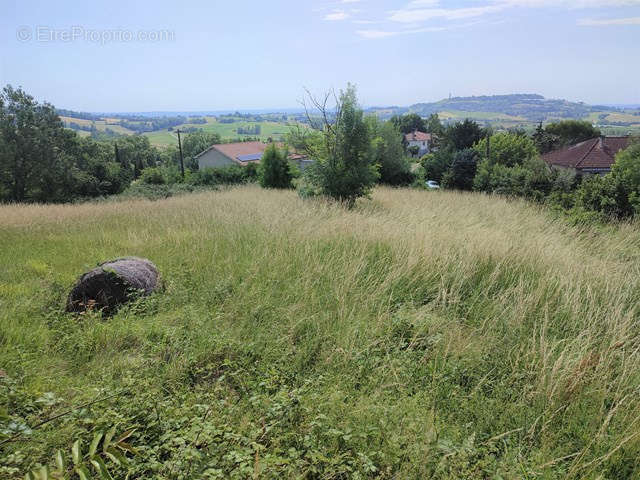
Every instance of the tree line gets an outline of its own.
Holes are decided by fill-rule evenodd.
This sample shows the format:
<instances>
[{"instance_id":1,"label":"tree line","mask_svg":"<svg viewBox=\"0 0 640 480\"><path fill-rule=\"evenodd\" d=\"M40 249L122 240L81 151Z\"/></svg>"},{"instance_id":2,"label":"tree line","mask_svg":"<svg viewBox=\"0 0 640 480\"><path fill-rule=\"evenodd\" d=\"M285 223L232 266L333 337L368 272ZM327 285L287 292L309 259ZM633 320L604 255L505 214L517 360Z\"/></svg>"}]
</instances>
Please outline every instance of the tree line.
<instances>
[{"instance_id":1,"label":"tree line","mask_svg":"<svg viewBox=\"0 0 640 480\"><path fill-rule=\"evenodd\" d=\"M48 103L39 103L22 89L6 85L0 93L0 202L66 202L121 193L137 180L143 181L143 171L150 169L161 169L168 178L179 178L179 152L176 146L160 150L151 145L148 137L140 135L120 136L111 136L103 132L98 132L90 137L81 137L75 131L65 128L54 106ZM197 171L196 155L212 145L223 141L218 134L199 131L184 137L182 146L185 164L189 171Z\"/></svg>"},{"instance_id":2,"label":"tree line","mask_svg":"<svg viewBox=\"0 0 640 480\"><path fill-rule=\"evenodd\" d=\"M326 196L351 207L359 197L368 195L376 183L424 188L427 180L438 181L443 188L473 191L526 198L569 213L576 219L628 218L640 213L640 144L634 143L626 150L619 153L611 173L605 176L581 176L570 170L551 168L541 160L540 154L597 136L600 132L587 122L568 120L539 126L531 136L517 129L495 133L471 120L443 125L436 113L425 119L415 114L401 115L384 122L374 115L365 115L358 103L355 87L350 86L338 95L330 93L319 99L310 97L305 116L311 128L299 126L290 132L284 149L273 143L267 148L259 165L198 171L197 154L222 141L218 134L197 131L184 137L182 146L186 171L184 176L180 173L178 148L173 146L160 151L151 145L147 137L138 135L105 139L83 138L64 127L52 105L38 102L22 90L7 85L0 95L0 201L27 202L59 202L121 193L134 182L150 185L182 184L199 186L258 181L266 188L296 188L302 197ZM408 157L403 135L416 130L433 133L433 150L416 162ZM302 172L287 159L289 151L306 154L313 162Z\"/></svg>"}]
</instances>

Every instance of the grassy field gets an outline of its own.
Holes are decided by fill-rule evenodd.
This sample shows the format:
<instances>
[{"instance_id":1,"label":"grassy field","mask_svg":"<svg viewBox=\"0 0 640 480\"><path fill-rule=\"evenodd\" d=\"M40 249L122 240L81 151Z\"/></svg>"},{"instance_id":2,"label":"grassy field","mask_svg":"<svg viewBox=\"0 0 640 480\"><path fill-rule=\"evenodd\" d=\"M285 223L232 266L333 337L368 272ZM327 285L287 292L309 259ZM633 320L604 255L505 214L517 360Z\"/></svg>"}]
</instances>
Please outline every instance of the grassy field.
<instances>
[{"instance_id":1,"label":"grassy field","mask_svg":"<svg viewBox=\"0 0 640 480\"><path fill-rule=\"evenodd\" d=\"M127 440L137 451L127 466L113 467L114 477L172 479L208 478L417 479L427 478L630 479L640 476L640 232L638 225L574 228L527 203L483 195L380 188L350 211L318 201L302 201L291 191L270 191L249 187L178 197L156 202L134 201L57 206L2 206L0 210L0 438L14 434L13 441L0 445L0 478L23 478L27 468L52 460L57 447L69 453L74 440L82 439L84 452L96 431L136 429ZM65 295L79 274L106 259L134 254L154 260L164 277L165 290L125 308L112 317L64 315Z\"/></svg>"},{"instance_id":2,"label":"grassy field","mask_svg":"<svg viewBox=\"0 0 640 480\"><path fill-rule=\"evenodd\" d=\"M71 117L60 116L60 118L66 125L70 123L75 123L82 126L87 126L89 127L93 124L95 124L97 131L104 131L108 128L119 134L129 135L134 133L133 131L121 126L118 119L108 118L101 120L92 121L90 120ZM81 130L77 133L85 132Z\"/></svg>"},{"instance_id":3,"label":"grassy field","mask_svg":"<svg viewBox=\"0 0 640 480\"><path fill-rule=\"evenodd\" d=\"M211 117L206 117L208 123L204 124L185 124L175 127L173 130L194 127L210 133L218 133L222 139L235 139L240 138L255 137L255 135L241 135L237 134L238 127L252 127L256 125L260 125L261 131L259 138L266 141L270 137L277 140L284 136L292 127L282 123L266 121L258 122L252 122L240 121L232 123L221 123L216 121ZM177 146L177 134L166 130L162 130L143 134L149 137L152 144L159 147L165 147L171 145Z\"/></svg>"},{"instance_id":4,"label":"grassy field","mask_svg":"<svg viewBox=\"0 0 640 480\"><path fill-rule=\"evenodd\" d=\"M462 121L468 118L478 121L489 121L497 123L531 123L525 118L501 113L472 111L443 111L438 113L439 117L443 120Z\"/></svg>"}]
</instances>

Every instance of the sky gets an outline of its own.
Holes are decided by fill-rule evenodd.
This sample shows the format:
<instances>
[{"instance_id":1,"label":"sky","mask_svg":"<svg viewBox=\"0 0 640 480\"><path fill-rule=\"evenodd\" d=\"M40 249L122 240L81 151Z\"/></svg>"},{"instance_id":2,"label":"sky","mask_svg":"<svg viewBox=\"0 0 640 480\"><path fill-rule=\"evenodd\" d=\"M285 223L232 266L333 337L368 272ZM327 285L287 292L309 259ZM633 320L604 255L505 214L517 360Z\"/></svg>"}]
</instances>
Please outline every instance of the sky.
<instances>
[{"instance_id":1,"label":"sky","mask_svg":"<svg viewBox=\"0 0 640 480\"><path fill-rule=\"evenodd\" d=\"M307 88L316 96L330 89L340 90L350 82L357 86L360 102L366 106L407 105L455 96L530 93L593 104L640 104L640 0L298 0L246 1L192 0L185 2L154 0L64 1L4 0L0 20L0 83L20 86L40 101L49 101L59 108L98 112L187 111L298 108Z\"/></svg>"}]
</instances>

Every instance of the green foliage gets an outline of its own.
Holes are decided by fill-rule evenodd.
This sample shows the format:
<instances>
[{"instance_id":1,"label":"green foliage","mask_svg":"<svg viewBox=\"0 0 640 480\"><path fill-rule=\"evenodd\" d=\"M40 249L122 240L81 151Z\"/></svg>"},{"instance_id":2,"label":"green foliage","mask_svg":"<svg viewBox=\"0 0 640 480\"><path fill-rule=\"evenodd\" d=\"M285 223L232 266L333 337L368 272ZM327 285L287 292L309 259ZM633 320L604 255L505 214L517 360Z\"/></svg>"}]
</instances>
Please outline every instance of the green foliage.
<instances>
[{"instance_id":1,"label":"green foliage","mask_svg":"<svg viewBox=\"0 0 640 480\"><path fill-rule=\"evenodd\" d=\"M195 172L199 167L198 162L195 158L196 156L210 147L215 144L222 143L221 136L217 133L206 132L200 130L184 136L182 145L185 167Z\"/></svg>"},{"instance_id":2,"label":"green foliage","mask_svg":"<svg viewBox=\"0 0 640 480\"><path fill-rule=\"evenodd\" d=\"M349 208L354 205L356 199L369 193L379 176L371 150L370 133L357 102L355 87L349 85L346 91L340 94L338 109L334 122L326 124L320 135L309 138L302 150L311 153L310 157L316 160L304 171L304 179L301 183L303 194L318 193L345 203Z\"/></svg>"},{"instance_id":3,"label":"green foliage","mask_svg":"<svg viewBox=\"0 0 640 480\"><path fill-rule=\"evenodd\" d=\"M379 167L379 182L384 184L393 185L405 185L410 184L413 180L408 160L405 155L402 139L402 135L393 122L383 122L374 116L368 116L366 120L372 140L372 150L373 160Z\"/></svg>"},{"instance_id":4,"label":"green foliage","mask_svg":"<svg viewBox=\"0 0 640 480\"><path fill-rule=\"evenodd\" d=\"M545 128L545 132L550 135L557 137L558 141L554 147L557 148L581 142L593 138L600 136L600 131L587 121L577 120L562 120L564 121L555 122L548 124Z\"/></svg>"},{"instance_id":5,"label":"green foliage","mask_svg":"<svg viewBox=\"0 0 640 480\"><path fill-rule=\"evenodd\" d=\"M255 182L258 178L257 168L255 164L250 164L244 167L236 165L232 165L227 167L207 168L196 172L192 172L187 180L189 184L200 186L231 185Z\"/></svg>"},{"instance_id":6,"label":"green foliage","mask_svg":"<svg viewBox=\"0 0 640 480\"><path fill-rule=\"evenodd\" d=\"M612 168L611 175L621 186L626 193L629 206L633 209L633 213L637 215L640 214L640 142L636 141L627 148L616 155L616 160Z\"/></svg>"},{"instance_id":7,"label":"green foliage","mask_svg":"<svg viewBox=\"0 0 640 480\"><path fill-rule=\"evenodd\" d=\"M116 426L106 432L102 431L95 433L86 453L84 450L80 439L76 440L71 448L70 456L61 450L56 451L53 461L56 467L52 468L46 464L25 474L25 480L38 480L69 479L78 478L82 480L89 480L93 478L100 478L104 480L114 480L108 464L118 467L125 467L128 462L126 452L137 454L136 449L127 442L136 429L129 430L116 437ZM93 477L90 472L93 468L97 477Z\"/></svg>"},{"instance_id":8,"label":"green foliage","mask_svg":"<svg viewBox=\"0 0 640 480\"><path fill-rule=\"evenodd\" d=\"M537 149L540 154L544 154L549 152L557 148L560 143L560 138L556 135L550 133L545 130L542 125L542 122L540 122L535 131L532 137L532 139Z\"/></svg>"},{"instance_id":9,"label":"green foliage","mask_svg":"<svg viewBox=\"0 0 640 480\"><path fill-rule=\"evenodd\" d=\"M436 137L442 135L444 131L444 127L442 124L438 114L433 112L425 121L425 131L434 134Z\"/></svg>"},{"instance_id":10,"label":"green foliage","mask_svg":"<svg viewBox=\"0 0 640 480\"><path fill-rule=\"evenodd\" d=\"M426 126L424 119L417 114L413 113L410 113L405 115L398 115L391 117L390 122L403 134L407 134L417 130L423 132L427 131Z\"/></svg>"},{"instance_id":11,"label":"green foliage","mask_svg":"<svg viewBox=\"0 0 640 480\"><path fill-rule=\"evenodd\" d=\"M148 184L140 182L134 182L126 190L113 198L117 201L129 199L138 199L142 198L150 200L160 200L179 195L182 195L202 190L211 190L214 186L197 186L187 183L157 184Z\"/></svg>"},{"instance_id":12,"label":"green foliage","mask_svg":"<svg viewBox=\"0 0 640 480\"><path fill-rule=\"evenodd\" d=\"M474 178L476 174L478 158L477 152L473 149L466 149L456 152L453 156L453 160L451 166L442 176L441 183L444 188L464 190L471 190L473 186Z\"/></svg>"},{"instance_id":13,"label":"green foliage","mask_svg":"<svg viewBox=\"0 0 640 480\"><path fill-rule=\"evenodd\" d=\"M444 175L449 169L453 161L453 154L451 150L443 148L440 149L425 155L421 158L421 163L425 170L425 176L427 180L432 180L440 183Z\"/></svg>"},{"instance_id":14,"label":"green foliage","mask_svg":"<svg viewBox=\"0 0 640 480\"><path fill-rule=\"evenodd\" d=\"M550 168L539 158L530 158L519 164L510 167L500 163L491 163L485 159L479 163L477 173L473 183L474 190L511 196L518 196L537 201L543 201L553 188L553 175Z\"/></svg>"},{"instance_id":15,"label":"green foliage","mask_svg":"<svg viewBox=\"0 0 640 480\"><path fill-rule=\"evenodd\" d=\"M579 210L596 212L607 218L623 219L640 214L640 144L636 143L624 150L619 152L616 156L616 161L612 167L612 171L604 177L598 176L591 176L584 180L575 194L575 208Z\"/></svg>"},{"instance_id":16,"label":"green foliage","mask_svg":"<svg viewBox=\"0 0 640 480\"><path fill-rule=\"evenodd\" d=\"M516 165L521 165L538 154L534 143L529 137L510 133L498 133L490 136L489 164L493 165L498 164L508 167L512 167ZM487 143L487 136L478 141L473 147L481 158L486 159Z\"/></svg>"},{"instance_id":17,"label":"green foliage","mask_svg":"<svg viewBox=\"0 0 640 480\"><path fill-rule=\"evenodd\" d=\"M141 136L118 137L115 146L112 139L104 142L96 141L92 138L79 138L76 133L64 128L52 105L46 103L40 104L22 90L6 86L0 95L0 201L29 202L63 202L85 197L96 197L121 193L134 178L138 178L146 167L156 166L160 153L150 145L148 138Z\"/></svg>"},{"instance_id":18,"label":"green foliage","mask_svg":"<svg viewBox=\"0 0 640 480\"><path fill-rule=\"evenodd\" d=\"M273 143L268 145L263 154L258 169L258 176L260 184L263 188L276 188L285 189L292 188L292 181L293 177L289 163L287 159L287 151L283 152Z\"/></svg>"},{"instance_id":19,"label":"green foliage","mask_svg":"<svg viewBox=\"0 0 640 480\"><path fill-rule=\"evenodd\" d=\"M160 167L154 167L152 168L148 168L143 170L140 180L142 183L154 185L162 185L167 183L167 179L164 170Z\"/></svg>"},{"instance_id":20,"label":"green foliage","mask_svg":"<svg viewBox=\"0 0 640 480\"><path fill-rule=\"evenodd\" d=\"M462 122L458 122L450 125L445 128L439 145L443 148L448 148L456 150L462 150L473 147L473 145L480 141L485 135L484 130L474 121L466 119Z\"/></svg>"}]
</instances>

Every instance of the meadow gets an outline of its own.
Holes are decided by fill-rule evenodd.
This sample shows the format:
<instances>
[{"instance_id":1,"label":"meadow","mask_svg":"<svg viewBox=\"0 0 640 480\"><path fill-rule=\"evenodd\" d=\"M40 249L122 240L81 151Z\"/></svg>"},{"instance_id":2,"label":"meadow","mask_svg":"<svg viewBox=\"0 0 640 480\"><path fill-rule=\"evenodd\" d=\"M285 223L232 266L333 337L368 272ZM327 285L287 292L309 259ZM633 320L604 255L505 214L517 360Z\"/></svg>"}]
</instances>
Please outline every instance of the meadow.
<instances>
[{"instance_id":1,"label":"meadow","mask_svg":"<svg viewBox=\"0 0 640 480\"><path fill-rule=\"evenodd\" d=\"M222 123L217 121L212 117L206 117L207 124L192 124L188 123L180 125L174 128L174 131L161 130L152 132L144 133L144 135L148 136L152 145L162 148L171 145L177 146L178 142L175 130L179 129L194 128L200 129L208 133L218 133L223 140L227 140L241 138L255 138L256 135L237 134L238 127L251 128L259 124L261 130L260 135L256 136L265 142L270 137L277 140L283 138L289 131L293 127L284 123L269 121L254 122L242 121L238 121L231 123Z\"/></svg>"},{"instance_id":2,"label":"meadow","mask_svg":"<svg viewBox=\"0 0 640 480\"><path fill-rule=\"evenodd\" d=\"M130 432L127 465L111 467L114 478L192 479L197 478L421 479L426 478L632 479L640 476L640 230L637 223L576 227L529 203L480 194L380 188L350 210L320 200L304 201L292 191L273 191L245 186L155 201L133 200L72 205L9 205L0 207L0 478L23 478L28 469L52 461L56 448L68 453L77 439L87 448L96 431ZM132 254L153 260L163 275L164 290L125 307L109 319L95 312L77 316L63 313L66 294L78 275L102 261Z\"/></svg>"}]
</instances>

